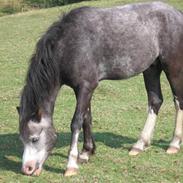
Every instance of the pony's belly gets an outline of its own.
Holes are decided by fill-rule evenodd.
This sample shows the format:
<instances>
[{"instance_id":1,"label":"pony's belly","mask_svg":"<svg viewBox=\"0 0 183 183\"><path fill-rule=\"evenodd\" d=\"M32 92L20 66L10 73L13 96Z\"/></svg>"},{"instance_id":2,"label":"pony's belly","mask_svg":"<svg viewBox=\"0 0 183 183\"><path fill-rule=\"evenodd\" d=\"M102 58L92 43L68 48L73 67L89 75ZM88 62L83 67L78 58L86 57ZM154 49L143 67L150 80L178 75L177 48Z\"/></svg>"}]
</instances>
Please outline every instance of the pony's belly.
<instances>
[{"instance_id":1,"label":"pony's belly","mask_svg":"<svg viewBox=\"0 0 183 183\"><path fill-rule=\"evenodd\" d=\"M130 58L126 58L126 57L119 60L116 60L112 62L108 63L100 63L99 68L99 80L108 79L115 80L122 79L126 79L130 77L134 76L141 73L147 69L153 62L153 60L148 62L144 62L136 60L131 60ZM125 61L123 60L124 58L125 60Z\"/></svg>"},{"instance_id":2,"label":"pony's belly","mask_svg":"<svg viewBox=\"0 0 183 183\"><path fill-rule=\"evenodd\" d=\"M125 79L133 76L138 74L139 73L141 72L136 72L131 69L124 69L126 68L122 69L117 67L116 68L105 70L99 72L99 80L107 79L116 80L121 79Z\"/></svg>"}]
</instances>

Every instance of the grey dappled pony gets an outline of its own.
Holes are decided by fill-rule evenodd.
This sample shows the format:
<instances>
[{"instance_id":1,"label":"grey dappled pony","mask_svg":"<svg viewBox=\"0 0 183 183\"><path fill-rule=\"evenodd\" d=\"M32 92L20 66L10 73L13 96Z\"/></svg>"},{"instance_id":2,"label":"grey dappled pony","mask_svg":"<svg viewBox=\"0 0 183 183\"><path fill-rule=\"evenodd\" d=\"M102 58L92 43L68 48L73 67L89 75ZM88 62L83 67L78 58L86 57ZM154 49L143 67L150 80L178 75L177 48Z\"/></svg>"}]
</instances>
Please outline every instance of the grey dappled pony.
<instances>
[{"instance_id":1,"label":"grey dappled pony","mask_svg":"<svg viewBox=\"0 0 183 183\"><path fill-rule=\"evenodd\" d=\"M129 154L136 155L144 150L150 143L159 109L163 101L160 85L160 73L164 71L170 84L174 98L176 109L176 116L175 131L167 153L177 153L180 149L182 138L183 106L183 18L182 12L166 4L159 2L153 2L149 3L141 3L109 8L84 7L75 9L53 24L37 43L35 52L32 56L21 98L20 105L18 109L20 116L20 136L24 146L22 170L26 175L39 175L42 169L42 165L53 148L56 140L56 135L52 118L55 100L59 90L64 84L69 86L74 90L77 102L75 112L71 124L71 129L72 135L67 167L65 176L76 175L78 168L78 160L82 162L89 160L89 156L95 152L95 145L91 130L91 101L92 95L99 82L106 79L113 80L125 79L143 73L148 98L148 105L149 109L147 119L138 141L134 145ZM83 148L80 155L77 148L79 132L83 127L84 141Z\"/></svg>"}]
</instances>

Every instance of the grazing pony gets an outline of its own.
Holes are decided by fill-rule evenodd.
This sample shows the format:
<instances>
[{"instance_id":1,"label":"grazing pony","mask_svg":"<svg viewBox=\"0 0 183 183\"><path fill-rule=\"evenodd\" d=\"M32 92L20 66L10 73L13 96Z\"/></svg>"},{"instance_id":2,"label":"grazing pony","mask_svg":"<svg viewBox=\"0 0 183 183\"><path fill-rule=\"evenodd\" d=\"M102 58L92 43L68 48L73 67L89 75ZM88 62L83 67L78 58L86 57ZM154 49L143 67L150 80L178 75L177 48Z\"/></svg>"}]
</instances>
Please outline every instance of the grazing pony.
<instances>
[{"instance_id":1,"label":"grazing pony","mask_svg":"<svg viewBox=\"0 0 183 183\"><path fill-rule=\"evenodd\" d=\"M90 155L95 152L95 145L91 130L92 126L91 117L91 99L95 89L101 80L114 80L125 79L143 73L145 85L148 97L148 115L144 127L138 140L134 145L129 153L131 155L136 155L144 150L150 143L159 109L163 101L160 83L160 73L164 71L170 84L175 102L176 112L175 131L167 153L178 153L182 139L183 107L183 13L168 5L160 2L152 2L150 3L140 3L109 8L84 7L73 10L58 21L53 24L37 43L36 49L31 59L24 87L22 92L19 110L19 122L20 137L24 145L22 171L27 175L39 175L42 169L42 166L54 146L56 139L56 135L52 119L55 101L59 90L62 85L68 85L74 90L77 102L71 125L71 129L72 135L67 167L65 172L65 176L76 175L78 168L78 160L83 161L88 161ZM80 155L77 148L79 133L83 127L84 141L83 148Z\"/></svg>"}]
</instances>

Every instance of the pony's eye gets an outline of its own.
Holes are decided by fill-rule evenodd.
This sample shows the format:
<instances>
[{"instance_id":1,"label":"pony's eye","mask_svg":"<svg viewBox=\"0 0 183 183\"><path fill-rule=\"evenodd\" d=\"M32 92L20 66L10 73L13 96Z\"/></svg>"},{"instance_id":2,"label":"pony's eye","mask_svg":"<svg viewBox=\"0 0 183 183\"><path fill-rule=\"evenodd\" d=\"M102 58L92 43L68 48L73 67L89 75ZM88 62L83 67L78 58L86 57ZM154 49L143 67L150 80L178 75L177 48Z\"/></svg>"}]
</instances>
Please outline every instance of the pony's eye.
<instances>
[{"instance_id":1,"label":"pony's eye","mask_svg":"<svg viewBox=\"0 0 183 183\"><path fill-rule=\"evenodd\" d=\"M39 139L39 137L34 137L31 139L32 143L36 143Z\"/></svg>"}]
</instances>

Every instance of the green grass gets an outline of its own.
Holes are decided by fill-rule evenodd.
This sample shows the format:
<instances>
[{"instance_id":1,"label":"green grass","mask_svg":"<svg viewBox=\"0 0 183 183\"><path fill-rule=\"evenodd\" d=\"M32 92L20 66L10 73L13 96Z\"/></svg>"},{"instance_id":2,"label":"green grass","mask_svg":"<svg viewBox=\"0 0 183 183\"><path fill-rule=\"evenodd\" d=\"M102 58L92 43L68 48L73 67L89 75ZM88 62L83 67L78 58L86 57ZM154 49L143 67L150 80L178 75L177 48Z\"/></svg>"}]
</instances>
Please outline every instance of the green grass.
<instances>
[{"instance_id":1,"label":"green grass","mask_svg":"<svg viewBox=\"0 0 183 183\"><path fill-rule=\"evenodd\" d=\"M63 172L66 166L68 152L70 140L70 123L73 113L75 105L75 100L72 90L67 87L62 89L56 103L56 107L54 117L54 123L59 136L57 144L52 154L47 161L40 177L28 177L21 174L21 160L22 146L18 138L18 116L16 111L16 107L19 102L19 97L24 81L29 59L34 49L36 42L42 34L53 21L57 20L60 13L66 12L73 8L85 5L98 6L109 6L122 4L135 1L123 0L103 0L99 1L85 2L63 7L32 11L20 14L5 16L0 18L0 182L79 182L77 183L86 182L125 182L144 182L159 182L166 183L183 182L183 154L179 153L176 155L170 156L165 153L168 144L171 139L174 126L174 118L175 112L172 100L170 89L164 75L162 77L162 86L164 97L164 103L161 109L156 127L152 146L145 153L133 158L128 156L128 150L137 139L145 121L147 101L142 75L123 81L106 81L102 82L95 92L92 103L93 119L93 130L96 141L97 148L96 155L92 157L89 163L80 166L80 171L78 175L74 177L68 178L63 177ZM171 0L166 1L180 9L183 9L183 1L179 0ZM79 147L82 147L81 137Z\"/></svg>"}]
</instances>

